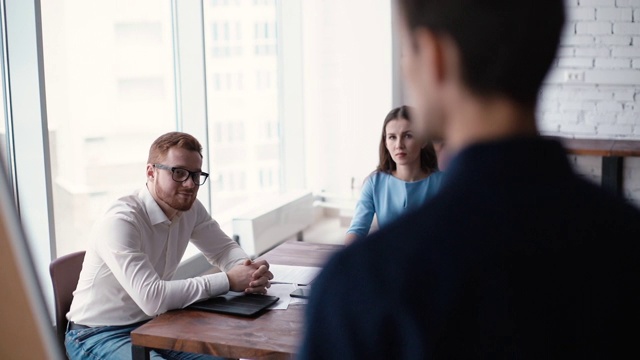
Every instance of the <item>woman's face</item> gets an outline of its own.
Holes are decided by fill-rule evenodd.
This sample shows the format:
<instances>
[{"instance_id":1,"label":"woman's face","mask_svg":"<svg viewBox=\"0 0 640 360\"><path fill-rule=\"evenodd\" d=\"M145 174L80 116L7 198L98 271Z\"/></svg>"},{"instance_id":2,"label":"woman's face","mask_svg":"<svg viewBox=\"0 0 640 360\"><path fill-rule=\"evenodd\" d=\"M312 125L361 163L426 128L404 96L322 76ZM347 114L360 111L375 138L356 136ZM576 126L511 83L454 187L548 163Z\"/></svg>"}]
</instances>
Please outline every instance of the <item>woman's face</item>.
<instances>
[{"instance_id":1,"label":"woman's face","mask_svg":"<svg viewBox=\"0 0 640 360\"><path fill-rule=\"evenodd\" d=\"M385 137L386 147L396 165L405 165L416 164L418 167L420 163L420 154L422 146L421 142L415 137L409 121L405 119L395 119L388 122L385 128Z\"/></svg>"}]
</instances>

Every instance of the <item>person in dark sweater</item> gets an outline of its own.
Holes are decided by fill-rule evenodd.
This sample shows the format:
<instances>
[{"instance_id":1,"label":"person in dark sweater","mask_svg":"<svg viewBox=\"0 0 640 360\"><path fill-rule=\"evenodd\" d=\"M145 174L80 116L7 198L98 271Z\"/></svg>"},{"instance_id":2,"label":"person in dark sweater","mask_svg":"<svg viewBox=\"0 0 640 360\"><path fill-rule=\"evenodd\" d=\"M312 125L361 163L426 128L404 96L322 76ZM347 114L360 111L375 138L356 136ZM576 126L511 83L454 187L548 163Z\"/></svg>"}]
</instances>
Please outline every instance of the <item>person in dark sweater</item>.
<instances>
[{"instance_id":1,"label":"person in dark sweater","mask_svg":"<svg viewBox=\"0 0 640 360\"><path fill-rule=\"evenodd\" d=\"M619 198L575 175L560 144L537 136L535 113L538 91L554 57L564 22L563 0L397 0L406 81L416 107L416 117L430 134L441 134L455 155L447 169L440 192L418 210L333 256L314 283L306 314L305 332L299 359L414 359L515 358L520 359L637 357L640 316L640 211Z\"/></svg>"}]
</instances>

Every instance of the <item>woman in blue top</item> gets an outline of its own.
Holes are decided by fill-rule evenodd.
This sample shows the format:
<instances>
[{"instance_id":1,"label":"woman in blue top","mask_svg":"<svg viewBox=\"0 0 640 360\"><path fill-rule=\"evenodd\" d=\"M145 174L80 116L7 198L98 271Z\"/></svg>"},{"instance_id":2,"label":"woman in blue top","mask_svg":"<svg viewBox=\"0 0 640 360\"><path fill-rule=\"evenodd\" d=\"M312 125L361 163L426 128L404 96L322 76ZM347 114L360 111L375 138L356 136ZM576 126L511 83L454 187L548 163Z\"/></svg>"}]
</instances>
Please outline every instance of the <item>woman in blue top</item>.
<instances>
[{"instance_id":1,"label":"woman in blue top","mask_svg":"<svg viewBox=\"0 0 640 360\"><path fill-rule=\"evenodd\" d=\"M411 120L408 106L402 106L392 110L384 120L381 140L379 149L380 157L379 164L376 170L365 180L352 222L347 234L345 242L349 243L368 234L375 213L379 227L385 226L407 212L418 208L438 191L442 178L442 173L438 171L436 155L433 146L430 142L425 145L424 141L414 137L411 125Z\"/></svg>"}]
</instances>

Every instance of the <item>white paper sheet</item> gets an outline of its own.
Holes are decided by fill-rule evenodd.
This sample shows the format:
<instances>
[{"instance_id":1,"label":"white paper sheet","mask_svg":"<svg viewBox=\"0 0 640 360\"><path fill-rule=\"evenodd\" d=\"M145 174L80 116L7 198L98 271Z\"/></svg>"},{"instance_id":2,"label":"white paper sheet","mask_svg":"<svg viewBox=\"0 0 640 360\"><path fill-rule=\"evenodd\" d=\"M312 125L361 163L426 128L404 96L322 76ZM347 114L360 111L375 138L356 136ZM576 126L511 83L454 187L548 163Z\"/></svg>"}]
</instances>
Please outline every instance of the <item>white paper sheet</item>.
<instances>
[{"instance_id":1,"label":"white paper sheet","mask_svg":"<svg viewBox=\"0 0 640 360\"><path fill-rule=\"evenodd\" d=\"M282 283L304 285L310 284L320 272L321 268L317 267L291 266L285 265L271 264L269 270L273 273L274 277L271 283Z\"/></svg>"},{"instance_id":2,"label":"white paper sheet","mask_svg":"<svg viewBox=\"0 0 640 360\"><path fill-rule=\"evenodd\" d=\"M276 296L280 298L276 303L268 308L272 310L287 309L291 301L290 293L296 289L296 285L290 284L272 284L268 290L266 295L272 296Z\"/></svg>"}]
</instances>

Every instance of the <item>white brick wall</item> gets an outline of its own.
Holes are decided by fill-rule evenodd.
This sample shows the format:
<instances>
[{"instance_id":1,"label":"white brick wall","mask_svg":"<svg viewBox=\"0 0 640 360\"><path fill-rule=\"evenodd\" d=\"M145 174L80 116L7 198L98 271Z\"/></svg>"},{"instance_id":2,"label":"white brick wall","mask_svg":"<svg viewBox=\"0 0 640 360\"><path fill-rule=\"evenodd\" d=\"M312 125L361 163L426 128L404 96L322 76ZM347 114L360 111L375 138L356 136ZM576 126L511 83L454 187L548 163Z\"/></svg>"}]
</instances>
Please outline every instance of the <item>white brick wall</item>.
<instances>
[{"instance_id":1,"label":"white brick wall","mask_svg":"<svg viewBox=\"0 0 640 360\"><path fill-rule=\"evenodd\" d=\"M581 21L576 24L575 29L576 34L601 35L607 35L612 33L612 22L605 22Z\"/></svg>"},{"instance_id":2,"label":"white brick wall","mask_svg":"<svg viewBox=\"0 0 640 360\"><path fill-rule=\"evenodd\" d=\"M611 7L615 5L615 0L578 0L577 2L574 0L573 1L569 1L567 2L570 6L574 6L578 4L581 6L588 7L597 7L601 6L606 7L606 6Z\"/></svg>"},{"instance_id":3,"label":"white brick wall","mask_svg":"<svg viewBox=\"0 0 640 360\"><path fill-rule=\"evenodd\" d=\"M635 8L640 7L640 0L616 0L616 5L620 7L633 7Z\"/></svg>"},{"instance_id":4,"label":"white brick wall","mask_svg":"<svg viewBox=\"0 0 640 360\"><path fill-rule=\"evenodd\" d=\"M633 8L603 8L605 7L596 9L596 20L601 21L610 21L631 22L633 18Z\"/></svg>"},{"instance_id":5,"label":"white brick wall","mask_svg":"<svg viewBox=\"0 0 640 360\"><path fill-rule=\"evenodd\" d=\"M640 73L640 0L566 0L568 13L567 23L555 65L556 70L571 70L584 71L599 70L615 72L620 71L630 71ZM557 81L546 84L541 93L538 110L539 128L543 133L558 134L571 137L640 139L640 84L615 85L617 84L571 83ZM640 207L640 158L626 158L625 162L624 177L625 196ZM572 156L571 161L579 172L595 182L600 182L601 161L598 157L580 157Z\"/></svg>"},{"instance_id":6,"label":"white brick wall","mask_svg":"<svg viewBox=\"0 0 640 360\"><path fill-rule=\"evenodd\" d=\"M632 23L626 22L624 23L619 23L613 24L613 34L618 35L636 35L640 33L640 23Z\"/></svg>"},{"instance_id":7,"label":"white brick wall","mask_svg":"<svg viewBox=\"0 0 640 360\"><path fill-rule=\"evenodd\" d=\"M595 68L609 69L630 68L631 66L631 59L621 59L603 58L595 59Z\"/></svg>"}]
</instances>

